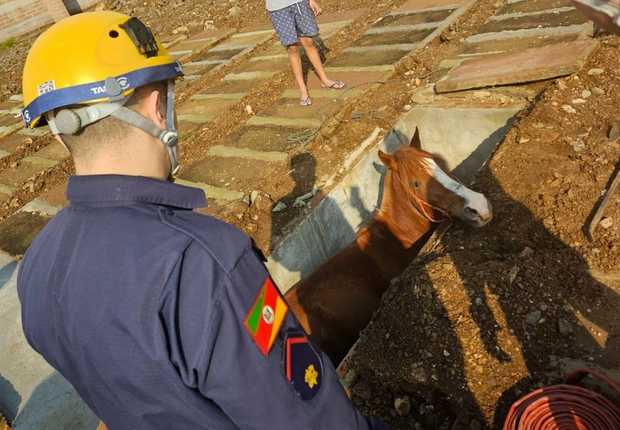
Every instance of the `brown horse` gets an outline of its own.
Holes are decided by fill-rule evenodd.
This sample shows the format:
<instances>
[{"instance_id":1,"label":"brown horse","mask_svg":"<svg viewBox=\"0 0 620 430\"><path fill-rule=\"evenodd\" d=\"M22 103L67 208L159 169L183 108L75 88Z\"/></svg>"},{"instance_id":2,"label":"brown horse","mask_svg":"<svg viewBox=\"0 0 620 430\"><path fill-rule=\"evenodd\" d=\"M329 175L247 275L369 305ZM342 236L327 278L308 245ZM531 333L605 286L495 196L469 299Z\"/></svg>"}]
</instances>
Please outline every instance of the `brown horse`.
<instances>
[{"instance_id":1,"label":"brown horse","mask_svg":"<svg viewBox=\"0 0 620 430\"><path fill-rule=\"evenodd\" d=\"M482 227L492 219L491 205L484 196L467 188L446 172L445 163L440 159L420 149L419 133L417 129L410 146L400 148L392 156L379 151L379 158L388 168L383 191L383 199L378 213L358 231L356 240L322 264L305 279L301 281L284 295L290 307L312 339L330 358L336 367L357 340L360 332L368 325L392 279L402 273L411 263L430 233L432 224L447 219L459 219L474 227Z\"/></svg>"}]
</instances>

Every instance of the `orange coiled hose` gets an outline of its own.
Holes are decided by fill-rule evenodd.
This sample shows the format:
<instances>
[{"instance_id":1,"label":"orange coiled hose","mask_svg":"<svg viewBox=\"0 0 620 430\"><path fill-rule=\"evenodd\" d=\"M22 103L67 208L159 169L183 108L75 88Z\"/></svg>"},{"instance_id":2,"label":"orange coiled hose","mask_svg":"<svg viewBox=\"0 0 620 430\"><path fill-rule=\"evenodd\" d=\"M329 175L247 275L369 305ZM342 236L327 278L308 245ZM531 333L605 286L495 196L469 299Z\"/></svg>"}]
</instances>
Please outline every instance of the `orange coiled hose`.
<instances>
[{"instance_id":1,"label":"orange coiled hose","mask_svg":"<svg viewBox=\"0 0 620 430\"><path fill-rule=\"evenodd\" d=\"M539 389L516 402L510 410L503 430L620 430L620 409L605 397L577 385L590 374L604 381L620 395L620 388L611 379L597 372L585 369L578 369L572 373L565 379L564 384Z\"/></svg>"}]
</instances>

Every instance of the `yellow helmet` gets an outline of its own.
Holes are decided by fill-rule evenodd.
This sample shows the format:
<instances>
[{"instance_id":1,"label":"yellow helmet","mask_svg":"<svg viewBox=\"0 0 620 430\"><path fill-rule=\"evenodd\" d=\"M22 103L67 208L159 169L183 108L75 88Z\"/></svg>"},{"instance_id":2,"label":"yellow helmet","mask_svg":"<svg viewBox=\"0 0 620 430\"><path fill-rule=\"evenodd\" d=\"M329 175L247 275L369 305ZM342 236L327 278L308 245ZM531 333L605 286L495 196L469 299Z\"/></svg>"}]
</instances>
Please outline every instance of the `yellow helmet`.
<instances>
[{"instance_id":1,"label":"yellow helmet","mask_svg":"<svg viewBox=\"0 0 620 430\"><path fill-rule=\"evenodd\" d=\"M24 103L23 119L27 127L32 128L45 123L41 118L45 114L53 134L73 134L83 127L107 116L111 115L140 128L161 139L168 149L172 160L173 170L177 170L176 149L177 132L174 128L173 109L174 81L183 76L180 64L172 58L144 24L136 18L114 12L102 11L78 14L60 21L42 34L31 47L25 63L22 82ZM123 106L137 87L160 81L168 81L168 97L167 130L160 130L149 120ZM54 116L54 110L73 105L86 105L79 109L63 109Z\"/></svg>"}]
</instances>

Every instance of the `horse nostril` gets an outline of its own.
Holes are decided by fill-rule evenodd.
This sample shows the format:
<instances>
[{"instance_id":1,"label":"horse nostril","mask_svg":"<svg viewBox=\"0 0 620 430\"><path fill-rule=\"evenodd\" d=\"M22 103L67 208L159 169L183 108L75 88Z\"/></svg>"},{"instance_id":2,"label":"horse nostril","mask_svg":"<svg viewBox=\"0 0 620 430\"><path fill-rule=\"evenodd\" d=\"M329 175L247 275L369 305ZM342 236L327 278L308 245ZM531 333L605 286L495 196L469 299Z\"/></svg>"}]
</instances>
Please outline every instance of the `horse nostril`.
<instances>
[{"instance_id":1,"label":"horse nostril","mask_svg":"<svg viewBox=\"0 0 620 430\"><path fill-rule=\"evenodd\" d=\"M464 209L467 213L469 215L473 218L479 217L479 216L478 212L474 209L470 207L465 207Z\"/></svg>"}]
</instances>

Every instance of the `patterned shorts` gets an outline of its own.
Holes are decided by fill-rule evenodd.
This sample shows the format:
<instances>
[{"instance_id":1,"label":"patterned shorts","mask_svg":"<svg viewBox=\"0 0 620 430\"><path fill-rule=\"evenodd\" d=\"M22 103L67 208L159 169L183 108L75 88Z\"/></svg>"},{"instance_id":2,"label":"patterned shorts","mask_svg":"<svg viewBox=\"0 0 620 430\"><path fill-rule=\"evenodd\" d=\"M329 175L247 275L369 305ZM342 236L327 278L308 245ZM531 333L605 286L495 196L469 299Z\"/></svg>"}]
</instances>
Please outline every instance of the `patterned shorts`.
<instances>
[{"instance_id":1,"label":"patterned shorts","mask_svg":"<svg viewBox=\"0 0 620 430\"><path fill-rule=\"evenodd\" d=\"M287 46L295 44L299 42L299 37L313 37L319 34L319 29L312 11L307 0L303 1L280 10L269 12L270 18L276 32L283 46Z\"/></svg>"}]
</instances>

